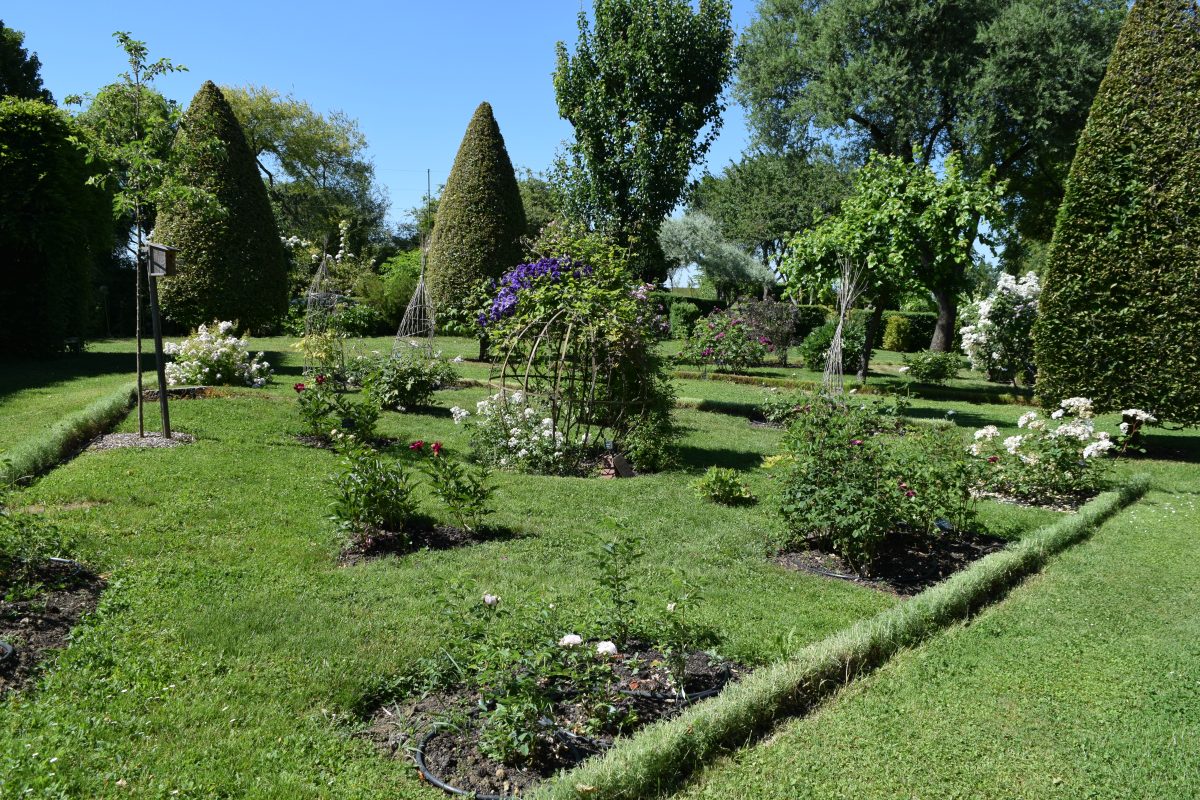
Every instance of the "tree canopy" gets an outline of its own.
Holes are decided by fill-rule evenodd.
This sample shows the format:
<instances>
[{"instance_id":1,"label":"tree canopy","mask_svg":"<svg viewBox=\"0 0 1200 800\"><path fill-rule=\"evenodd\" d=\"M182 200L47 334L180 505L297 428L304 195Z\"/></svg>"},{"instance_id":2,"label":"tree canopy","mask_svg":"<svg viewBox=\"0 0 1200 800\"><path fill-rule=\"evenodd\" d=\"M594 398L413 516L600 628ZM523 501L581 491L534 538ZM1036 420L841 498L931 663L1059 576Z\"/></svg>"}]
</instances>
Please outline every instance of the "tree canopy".
<instances>
[{"instance_id":1,"label":"tree canopy","mask_svg":"<svg viewBox=\"0 0 1200 800\"><path fill-rule=\"evenodd\" d=\"M713 219L701 212L692 211L679 218L669 218L662 223L659 233L659 242L668 264L674 269L684 268L694 263L699 268L703 278L712 284L720 299L730 302L735 299L740 291L775 281L771 269L760 263L744 249L726 239Z\"/></svg>"},{"instance_id":2,"label":"tree canopy","mask_svg":"<svg viewBox=\"0 0 1200 800\"><path fill-rule=\"evenodd\" d=\"M1052 405L1069 396L1088 396L1100 410L1145 409L1164 419L1186 424L1200 424L1200 115L1200 8L1194 0L1137 0L1122 31L1079 144L1046 267L1035 336L1039 397Z\"/></svg>"},{"instance_id":3,"label":"tree canopy","mask_svg":"<svg viewBox=\"0 0 1200 800\"><path fill-rule=\"evenodd\" d=\"M721 127L721 90L732 72L732 33L728 0L701 0L695 12L689 0L594 0L594 27L582 11L579 16L579 35L573 55L561 41L553 80L560 115L574 126L575 137L560 164L570 214L602 230L622 246L631 246L638 270L646 280L661 281L666 273L658 248L657 227L682 198L692 167L704 157Z\"/></svg>"},{"instance_id":4,"label":"tree canopy","mask_svg":"<svg viewBox=\"0 0 1200 800\"><path fill-rule=\"evenodd\" d=\"M28 52L23 46L25 37L22 32L5 26L4 22L0 19L0 97L6 96L27 99L39 100L51 104L55 103L51 93L44 88L40 74L41 63L36 54Z\"/></svg>"}]
</instances>

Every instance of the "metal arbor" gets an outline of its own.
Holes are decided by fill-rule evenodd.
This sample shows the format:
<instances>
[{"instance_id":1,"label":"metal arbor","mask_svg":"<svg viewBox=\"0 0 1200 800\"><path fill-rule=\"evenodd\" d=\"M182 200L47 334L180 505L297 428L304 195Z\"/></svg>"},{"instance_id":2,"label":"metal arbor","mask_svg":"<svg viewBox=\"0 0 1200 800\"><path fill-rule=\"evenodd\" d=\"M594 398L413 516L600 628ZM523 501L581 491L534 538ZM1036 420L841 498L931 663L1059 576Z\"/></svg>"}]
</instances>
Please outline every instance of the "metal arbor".
<instances>
[{"instance_id":1,"label":"metal arbor","mask_svg":"<svg viewBox=\"0 0 1200 800\"><path fill-rule=\"evenodd\" d=\"M336 292L328 268L333 257L324 254L307 292L303 349L304 357L304 374L309 374L316 370L329 364L333 353L329 351L333 345L334 332L331 330L333 318L339 305L344 300L343 296Z\"/></svg>"},{"instance_id":2,"label":"metal arbor","mask_svg":"<svg viewBox=\"0 0 1200 800\"><path fill-rule=\"evenodd\" d=\"M396 334L393 346L393 352L404 343L408 345L420 344L423 339L427 356L432 357L436 323L435 310L425 285L425 271L423 265L419 279Z\"/></svg>"}]
</instances>

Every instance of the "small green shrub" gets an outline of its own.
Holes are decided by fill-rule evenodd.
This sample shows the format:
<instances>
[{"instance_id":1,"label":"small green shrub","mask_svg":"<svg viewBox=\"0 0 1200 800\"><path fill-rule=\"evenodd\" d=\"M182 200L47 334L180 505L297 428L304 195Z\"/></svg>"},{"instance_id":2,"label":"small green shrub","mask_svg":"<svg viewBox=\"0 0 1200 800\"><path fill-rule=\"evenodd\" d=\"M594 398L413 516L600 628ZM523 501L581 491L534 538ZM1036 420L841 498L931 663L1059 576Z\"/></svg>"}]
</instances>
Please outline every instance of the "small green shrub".
<instances>
[{"instance_id":1,"label":"small green shrub","mask_svg":"<svg viewBox=\"0 0 1200 800\"><path fill-rule=\"evenodd\" d=\"M451 386L459 377L453 365L439 353L431 357L425 354L420 347L401 347L389 355L376 358L366 371L364 386L382 407L399 411L430 405L434 391Z\"/></svg>"},{"instance_id":2,"label":"small green shrub","mask_svg":"<svg viewBox=\"0 0 1200 800\"><path fill-rule=\"evenodd\" d=\"M826 365L827 355L836 331L836 321L829 321L812 331L800 345L800 358L806 368L815 371L823 371ZM851 372L857 368L866 340L865 324L859 318L851 318L843 329L842 360L843 370Z\"/></svg>"},{"instance_id":3,"label":"small green shrub","mask_svg":"<svg viewBox=\"0 0 1200 800\"><path fill-rule=\"evenodd\" d=\"M341 472L333 478L336 496L332 515L342 529L353 537L375 531L403 534L416 514L417 504L409 472L393 459L386 457L362 443L354 435L338 435L337 442L342 454Z\"/></svg>"},{"instance_id":4,"label":"small green shrub","mask_svg":"<svg viewBox=\"0 0 1200 800\"><path fill-rule=\"evenodd\" d=\"M485 465L467 466L446 456L441 442L434 442L428 447L429 457L422 469L429 478L432 495L444 503L461 528L469 532L478 531L487 515L491 513L490 503L496 487L491 480L491 470ZM423 454L426 450L426 442L419 440L410 444L410 449Z\"/></svg>"},{"instance_id":5,"label":"small green shrub","mask_svg":"<svg viewBox=\"0 0 1200 800\"><path fill-rule=\"evenodd\" d=\"M795 323L792 341L797 342L803 341L813 330L822 325L828 320L831 312L829 307L818 305L796 305L795 310Z\"/></svg>"},{"instance_id":6,"label":"small green shrub","mask_svg":"<svg viewBox=\"0 0 1200 800\"><path fill-rule=\"evenodd\" d=\"M329 328L332 332L345 338L355 338L376 335L387 326L384 317L373 307L364 303L345 302L339 305L329 319Z\"/></svg>"},{"instance_id":7,"label":"small green shrub","mask_svg":"<svg viewBox=\"0 0 1200 800\"><path fill-rule=\"evenodd\" d=\"M754 334L743 318L731 311L717 311L696 323L679 356L679 360L685 363L698 364L706 367L710 366L723 371L736 371L760 365L766 356L768 340Z\"/></svg>"},{"instance_id":8,"label":"small green shrub","mask_svg":"<svg viewBox=\"0 0 1200 800\"><path fill-rule=\"evenodd\" d=\"M670 307L669 316L670 334L673 339L687 339L700 315L700 309L693 303L686 301L676 301Z\"/></svg>"},{"instance_id":9,"label":"small green shrub","mask_svg":"<svg viewBox=\"0 0 1200 800\"><path fill-rule=\"evenodd\" d=\"M959 354L952 352L943 352L923 351L904 355L904 365L900 371L906 374L916 382L942 386L947 381L957 377L960 365Z\"/></svg>"},{"instance_id":10,"label":"small green shrub","mask_svg":"<svg viewBox=\"0 0 1200 800\"><path fill-rule=\"evenodd\" d=\"M355 436L359 441L370 441L377 436L376 426L381 413L380 405L369 393L356 400L350 394L338 390L331 379L324 375L317 375L312 383L297 382L293 387L298 396L298 409L306 430L311 435L325 437L334 436L333 431Z\"/></svg>"},{"instance_id":11,"label":"small green shrub","mask_svg":"<svg viewBox=\"0 0 1200 800\"><path fill-rule=\"evenodd\" d=\"M886 311L883 316L884 328L882 339L882 349L897 352L913 352L928 348L936 326L937 314L928 312Z\"/></svg>"},{"instance_id":12,"label":"small green shrub","mask_svg":"<svg viewBox=\"0 0 1200 800\"><path fill-rule=\"evenodd\" d=\"M710 467L704 475L692 484L698 495L703 499L722 505L740 505L754 502L755 498L749 487L740 479L736 470L728 468Z\"/></svg>"}]
</instances>

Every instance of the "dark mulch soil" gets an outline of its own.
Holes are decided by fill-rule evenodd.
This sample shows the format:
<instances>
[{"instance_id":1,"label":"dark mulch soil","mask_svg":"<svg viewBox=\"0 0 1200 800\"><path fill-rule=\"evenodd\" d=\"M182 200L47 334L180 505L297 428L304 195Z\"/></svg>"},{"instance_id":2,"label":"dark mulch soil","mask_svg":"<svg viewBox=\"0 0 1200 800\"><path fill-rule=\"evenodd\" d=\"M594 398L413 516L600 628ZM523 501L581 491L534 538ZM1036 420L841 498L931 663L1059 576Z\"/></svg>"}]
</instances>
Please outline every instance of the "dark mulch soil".
<instances>
[{"instance_id":1,"label":"dark mulch soil","mask_svg":"<svg viewBox=\"0 0 1200 800\"><path fill-rule=\"evenodd\" d=\"M474 533L455 526L436 524L429 520L423 520L414 524L408 532L404 533L376 530L354 535L340 553L338 562L345 567L384 557L403 555L422 550L446 550L469 546L483 542L504 540L513 537L512 532L507 529L484 527Z\"/></svg>"},{"instance_id":2,"label":"dark mulch soil","mask_svg":"<svg viewBox=\"0 0 1200 800\"><path fill-rule=\"evenodd\" d=\"M169 400L181 400L204 399L231 396L229 391L210 386L184 386L180 387L171 387L167 389L167 396ZM142 394L144 401L157 401L159 397L159 391L155 389L145 389Z\"/></svg>"},{"instance_id":3,"label":"dark mulch soil","mask_svg":"<svg viewBox=\"0 0 1200 800\"><path fill-rule=\"evenodd\" d=\"M833 578L843 579L902 596L914 595L936 584L982 557L1005 548L1009 544L1008 540L985 534L964 532L952 535L933 537L898 534L886 537L869 574L857 572L837 555L812 549L781 553L772 560L789 569L802 570Z\"/></svg>"},{"instance_id":4,"label":"dark mulch soil","mask_svg":"<svg viewBox=\"0 0 1200 800\"><path fill-rule=\"evenodd\" d=\"M70 565L49 565L40 580L54 588L32 599L13 602L0 600L0 640L14 646L14 654L0 662L0 694L20 687L36 675L39 663L53 652L66 646L72 629L82 617L95 609L105 582L98 576Z\"/></svg>"},{"instance_id":5,"label":"dark mulch soil","mask_svg":"<svg viewBox=\"0 0 1200 800\"><path fill-rule=\"evenodd\" d=\"M491 759L479 751L479 697L478 693L445 691L381 707L374 714L365 735L393 757L402 758L414 753L431 731L437 730L422 750L427 771L445 783L485 797L519 795L559 771L571 768L588 758L604 752L616 739L617 731L603 731L586 735L573 721L582 717L569 694L557 703L551 715L560 722L556 728L547 719L538 760L522 767L507 766ZM643 645L630 645L631 653L619 655L615 671L620 682L613 687L626 693L617 695L618 709L636 713L635 728L676 715L686 706L671 697L662 654ZM718 661L706 653L694 652L688 659L688 691L696 693L719 688L743 671L739 665Z\"/></svg>"}]
</instances>

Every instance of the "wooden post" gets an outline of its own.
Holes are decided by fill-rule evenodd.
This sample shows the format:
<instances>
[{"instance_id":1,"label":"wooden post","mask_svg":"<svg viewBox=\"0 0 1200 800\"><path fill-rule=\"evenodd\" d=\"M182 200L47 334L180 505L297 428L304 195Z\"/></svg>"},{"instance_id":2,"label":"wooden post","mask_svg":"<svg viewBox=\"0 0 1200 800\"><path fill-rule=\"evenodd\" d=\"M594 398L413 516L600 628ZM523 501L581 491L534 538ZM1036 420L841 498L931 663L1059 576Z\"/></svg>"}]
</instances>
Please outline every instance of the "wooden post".
<instances>
[{"instance_id":1,"label":"wooden post","mask_svg":"<svg viewBox=\"0 0 1200 800\"><path fill-rule=\"evenodd\" d=\"M165 372L165 364L157 288L157 279L148 268L148 282L155 350L158 383L159 401L162 424L162 435L164 440L171 440L167 387ZM150 259L146 259L149 268Z\"/></svg>"}]
</instances>

